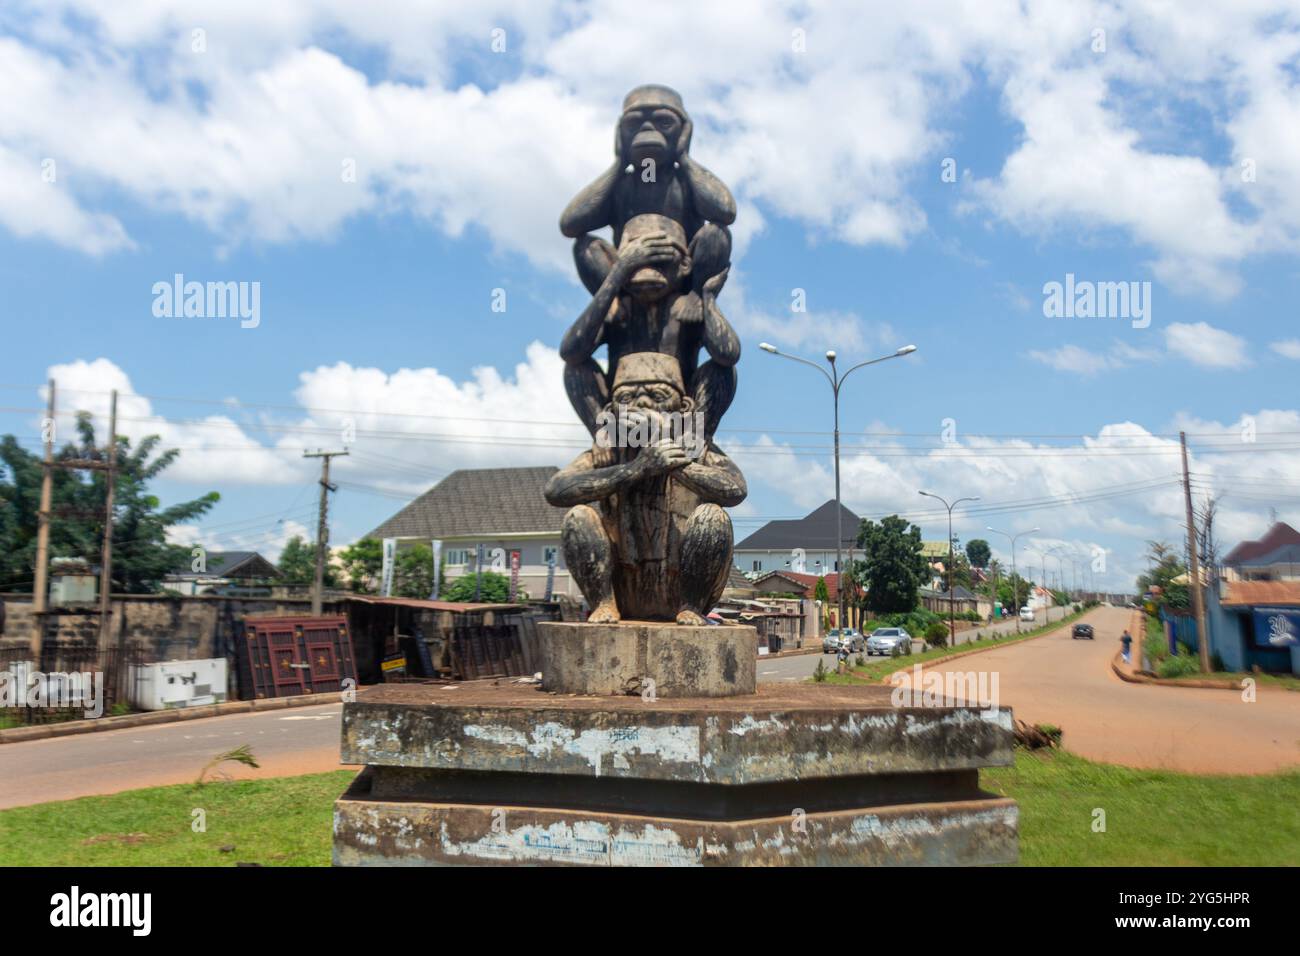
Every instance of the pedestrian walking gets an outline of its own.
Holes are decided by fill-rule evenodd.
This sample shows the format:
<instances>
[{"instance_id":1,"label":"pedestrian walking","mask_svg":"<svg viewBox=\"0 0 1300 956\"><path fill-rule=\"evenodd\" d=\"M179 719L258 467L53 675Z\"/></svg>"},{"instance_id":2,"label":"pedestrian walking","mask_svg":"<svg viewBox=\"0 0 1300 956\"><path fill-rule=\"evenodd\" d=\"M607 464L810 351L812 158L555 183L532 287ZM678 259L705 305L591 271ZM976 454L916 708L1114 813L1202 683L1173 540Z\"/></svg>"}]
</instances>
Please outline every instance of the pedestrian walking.
<instances>
[{"instance_id":1,"label":"pedestrian walking","mask_svg":"<svg viewBox=\"0 0 1300 956\"><path fill-rule=\"evenodd\" d=\"M1130 664L1132 655L1131 650L1133 639L1129 632L1126 628L1120 640L1122 645L1122 658L1124 663Z\"/></svg>"}]
</instances>

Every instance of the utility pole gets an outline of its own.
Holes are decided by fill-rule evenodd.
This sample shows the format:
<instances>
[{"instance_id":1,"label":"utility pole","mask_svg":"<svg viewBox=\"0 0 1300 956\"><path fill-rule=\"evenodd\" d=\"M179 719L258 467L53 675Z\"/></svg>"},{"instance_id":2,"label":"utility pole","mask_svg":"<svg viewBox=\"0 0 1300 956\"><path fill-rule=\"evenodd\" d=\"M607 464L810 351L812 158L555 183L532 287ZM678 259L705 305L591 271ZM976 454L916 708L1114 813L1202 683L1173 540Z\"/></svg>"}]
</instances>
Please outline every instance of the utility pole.
<instances>
[{"instance_id":1,"label":"utility pole","mask_svg":"<svg viewBox=\"0 0 1300 956\"><path fill-rule=\"evenodd\" d=\"M1198 636L1200 665L1202 673L1210 673L1211 669L1208 626L1204 609L1191 493L1185 432L1180 431L1180 440L1185 501L1190 574L1189 582ZM1139 640L1139 636L1134 635L1135 641Z\"/></svg>"},{"instance_id":2,"label":"utility pole","mask_svg":"<svg viewBox=\"0 0 1300 956\"><path fill-rule=\"evenodd\" d=\"M325 452L319 450L315 452L304 452L303 458L322 458L321 488L319 503L314 583L312 594L312 616L322 615L322 599L328 530L327 523L328 493L338 489L329 482L330 458L338 456L348 456L348 450Z\"/></svg>"},{"instance_id":3,"label":"utility pole","mask_svg":"<svg viewBox=\"0 0 1300 956\"><path fill-rule=\"evenodd\" d=\"M100 628L99 645L101 649L107 647L110 634L112 609L111 603L112 543L116 462L116 434L117 390L111 392L110 407L110 421L106 451L106 493L104 533L101 555L100 610Z\"/></svg>"},{"instance_id":4,"label":"utility pole","mask_svg":"<svg viewBox=\"0 0 1300 956\"><path fill-rule=\"evenodd\" d=\"M45 448L42 466L42 480L39 510L35 574L33 588L33 605L35 625L31 650L34 658L38 660L43 640L48 591L48 556L52 493L53 453L55 438L55 380L49 379L47 393L47 414L42 427Z\"/></svg>"}]
</instances>

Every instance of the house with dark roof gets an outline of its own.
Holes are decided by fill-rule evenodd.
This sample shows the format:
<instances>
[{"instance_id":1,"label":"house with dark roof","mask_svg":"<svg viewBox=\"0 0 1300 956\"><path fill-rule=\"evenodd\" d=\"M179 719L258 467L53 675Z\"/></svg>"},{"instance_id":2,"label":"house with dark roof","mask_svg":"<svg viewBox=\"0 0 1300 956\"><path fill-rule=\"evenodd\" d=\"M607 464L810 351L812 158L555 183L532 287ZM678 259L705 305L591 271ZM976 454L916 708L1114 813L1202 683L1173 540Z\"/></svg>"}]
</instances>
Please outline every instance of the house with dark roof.
<instances>
[{"instance_id":1,"label":"house with dark roof","mask_svg":"<svg viewBox=\"0 0 1300 956\"><path fill-rule=\"evenodd\" d=\"M1277 522L1260 539L1241 542L1223 557L1217 578L1203 568L1206 621L1209 633L1208 646L1214 668L1243 674L1255 670L1300 674L1300 533L1286 523ZM1160 612L1169 640L1184 645L1189 653L1196 654L1200 644L1199 629L1193 615L1165 612Z\"/></svg>"},{"instance_id":2,"label":"house with dark roof","mask_svg":"<svg viewBox=\"0 0 1300 956\"><path fill-rule=\"evenodd\" d=\"M795 520L771 520L735 545L733 562L749 576L761 575L775 571L787 571L816 577L836 574L836 502L830 500L803 518ZM859 517L841 504L840 508L843 552L847 568L854 547L860 523Z\"/></svg>"},{"instance_id":3,"label":"house with dark roof","mask_svg":"<svg viewBox=\"0 0 1300 956\"><path fill-rule=\"evenodd\" d=\"M541 597L545 592L549 560L555 560L554 595L581 596L565 566L560 535L566 510L547 504L542 492L548 480L559 470L554 466L513 468L461 469L452 473L370 532L369 538L395 538L399 547L441 539L448 581L475 570L478 545L485 546L485 567L509 574L511 552L520 552L520 587L532 597Z\"/></svg>"},{"instance_id":4,"label":"house with dark roof","mask_svg":"<svg viewBox=\"0 0 1300 956\"><path fill-rule=\"evenodd\" d=\"M193 555L186 562L166 574L162 583L164 588L185 595L228 593L233 588L244 590L269 588L283 576L278 568L256 551L224 551Z\"/></svg>"},{"instance_id":5,"label":"house with dark roof","mask_svg":"<svg viewBox=\"0 0 1300 956\"><path fill-rule=\"evenodd\" d=\"M1284 522L1276 522L1259 540L1243 541L1231 550L1222 560L1224 579L1228 581L1289 581L1300 580L1300 533Z\"/></svg>"}]
</instances>

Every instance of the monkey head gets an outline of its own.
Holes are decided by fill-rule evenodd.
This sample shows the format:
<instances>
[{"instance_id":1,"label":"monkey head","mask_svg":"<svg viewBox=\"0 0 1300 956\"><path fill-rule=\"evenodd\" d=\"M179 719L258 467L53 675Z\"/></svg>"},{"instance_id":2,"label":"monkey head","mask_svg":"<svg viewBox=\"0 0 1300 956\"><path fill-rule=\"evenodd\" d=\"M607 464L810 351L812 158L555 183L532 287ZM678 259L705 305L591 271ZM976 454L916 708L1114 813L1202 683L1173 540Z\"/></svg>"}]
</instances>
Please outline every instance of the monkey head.
<instances>
[{"instance_id":1,"label":"monkey head","mask_svg":"<svg viewBox=\"0 0 1300 956\"><path fill-rule=\"evenodd\" d=\"M620 253L648 237L665 234L673 247L671 260L647 264L636 270L627 284L627 289L633 296L648 302L657 301L673 290L680 289L691 274L693 266L683 225L667 216L646 213L628 219L620 238Z\"/></svg>"},{"instance_id":2,"label":"monkey head","mask_svg":"<svg viewBox=\"0 0 1300 956\"><path fill-rule=\"evenodd\" d=\"M691 120L684 109L680 95L670 88L659 85L645 85L632 90L625 98L616 138L616 149L622 161L639 167L649 158L656 165L670 165L688 152L692 129Z\"/></svg>"},{"instance_id":3,"label":"monkey head","mask_svg":"<svg viewBox=\"0 0 1300 956\"><path fill-rule=\"evenodd\" d=\"M634 457L646 448L666 438L680 444L691 460L699 458L706 448L703 415L684 387L680 363L676 356L657 352L640 352L626 354L619 359L610 393L610 401L597 417L599 424L594 451L600 464L605 465Z\"/></svg>"}]
</instances>

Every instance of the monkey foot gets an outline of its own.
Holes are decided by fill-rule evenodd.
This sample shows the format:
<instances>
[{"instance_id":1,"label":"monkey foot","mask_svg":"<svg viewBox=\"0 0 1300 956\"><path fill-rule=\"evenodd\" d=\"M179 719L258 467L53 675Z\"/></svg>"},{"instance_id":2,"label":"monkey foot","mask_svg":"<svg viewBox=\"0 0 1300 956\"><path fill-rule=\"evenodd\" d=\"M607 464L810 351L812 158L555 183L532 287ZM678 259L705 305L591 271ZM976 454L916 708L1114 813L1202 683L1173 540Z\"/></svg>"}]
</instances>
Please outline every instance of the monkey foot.
<instances>
[{"instance_id":1,"label":"monkey foot","mask_svg":"<svg viewBox=\"0 0 1300 956\"><path fill-rule=\"evenodd\" d=\"M599 624L617 623L621 620L621 616L613 600L601 602L593 611L586 623Z\"/></svg>"},{"instance_id":2,"label":"monkey foot","mask_svg":"<svg viewBox=\"0 0 1300 956\"><path fill-rule=\"evenodd\" d=\"M676 624L686 626L703 626L707 624L706 619L693 610L686 608L680 611L676 617Z\"/></svg>"}]
</instances>

